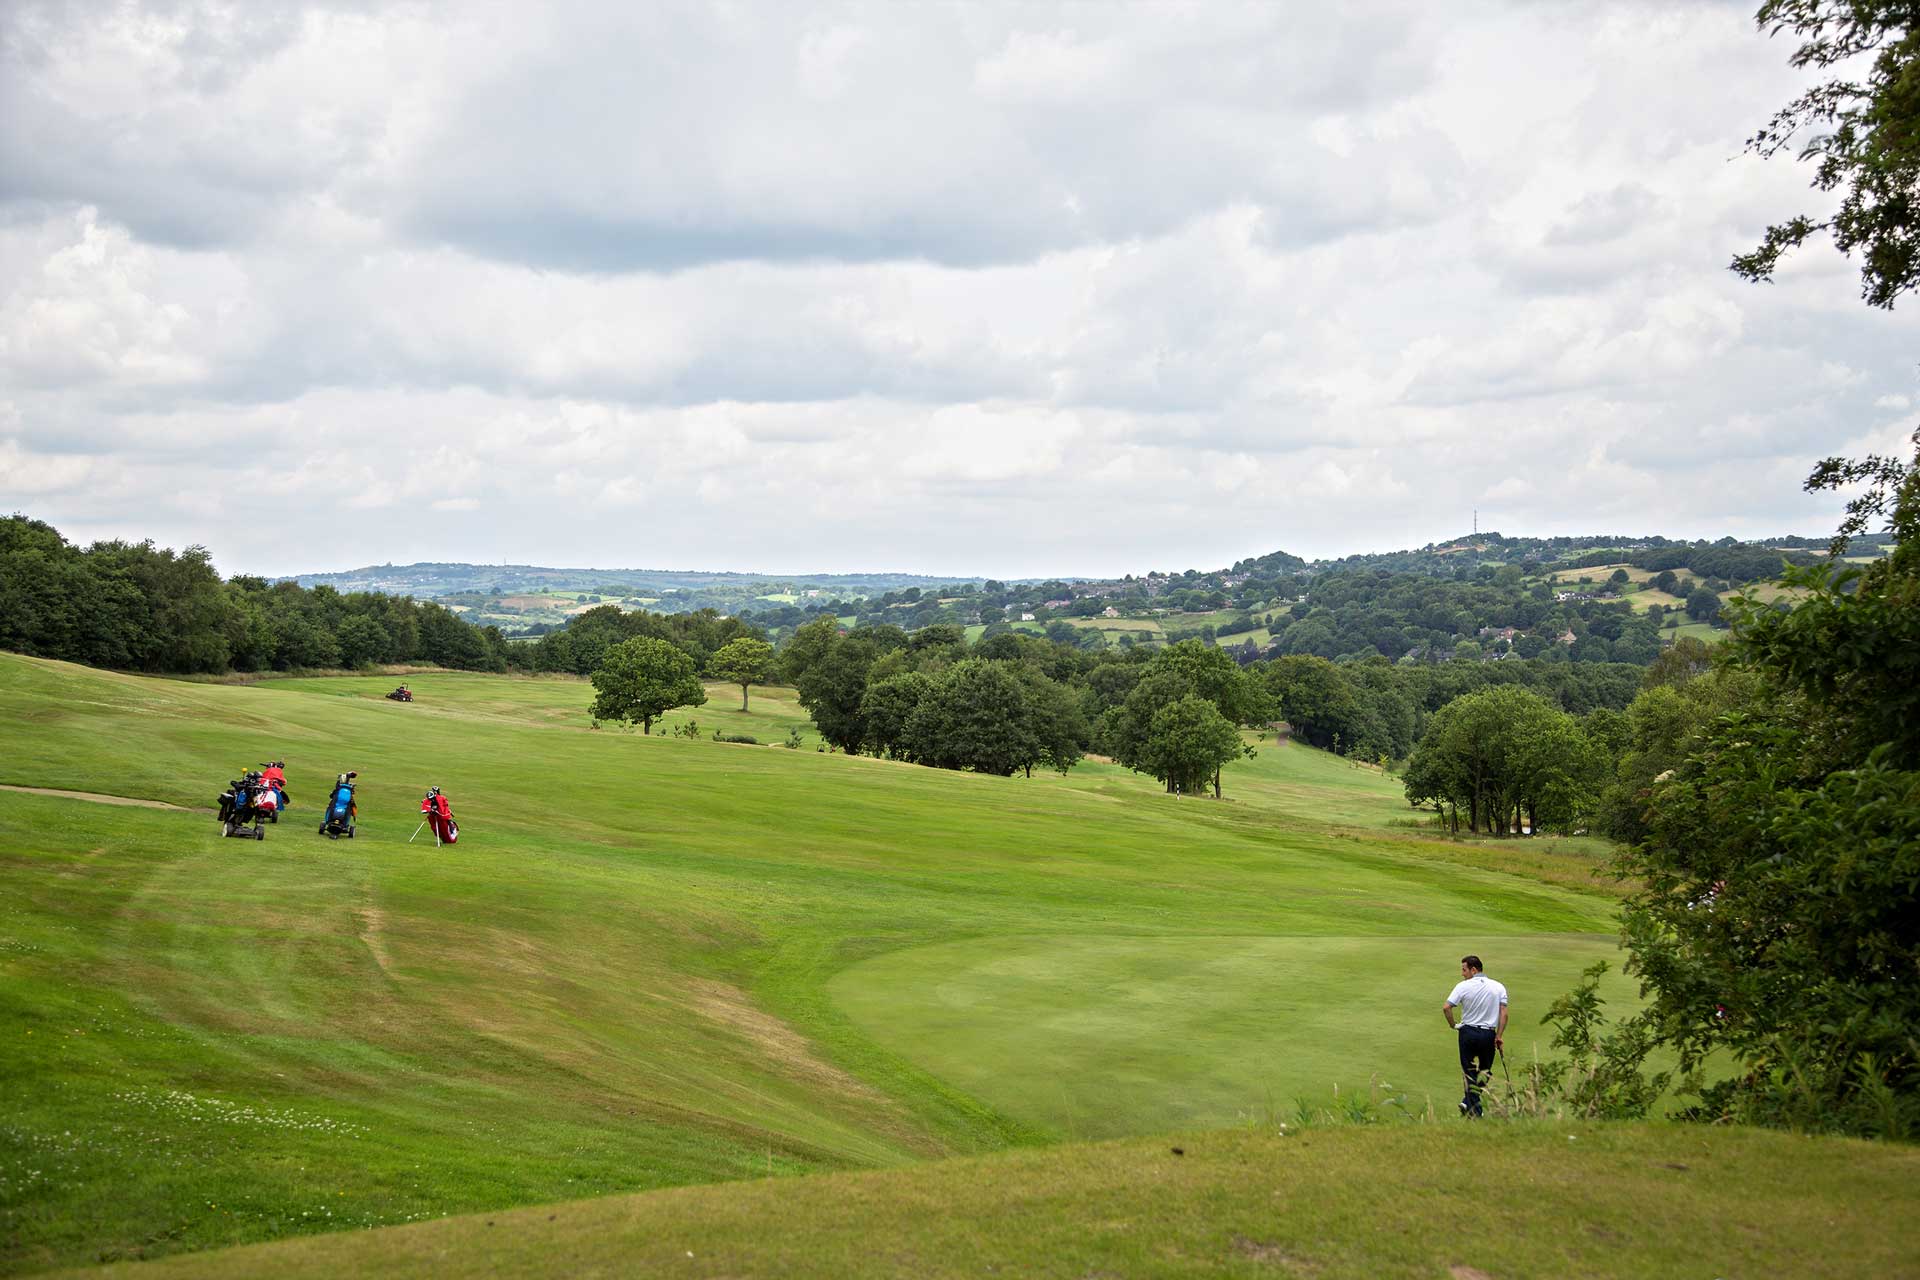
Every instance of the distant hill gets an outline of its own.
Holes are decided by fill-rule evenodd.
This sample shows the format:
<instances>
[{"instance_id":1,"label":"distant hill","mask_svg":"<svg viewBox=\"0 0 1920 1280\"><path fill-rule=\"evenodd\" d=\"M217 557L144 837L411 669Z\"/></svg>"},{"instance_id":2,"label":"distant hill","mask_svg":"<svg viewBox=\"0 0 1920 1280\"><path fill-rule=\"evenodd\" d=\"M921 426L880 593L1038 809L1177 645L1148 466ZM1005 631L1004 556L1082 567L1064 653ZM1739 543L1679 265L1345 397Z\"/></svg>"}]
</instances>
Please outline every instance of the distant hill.
<instances>
[{"instance_id":1,"label":"distant hill","mask_svg":"<svg viewBox=\"0 0 1920 1280\"><path fill-rule=\"evenodd\" d=\"M475 622L522 632L560 625L568 616L600 602L676 613L711 608L722 613L740 614L787 605L822 605L903 590L981 581L905 573L770 575L739 572L577 568L514 564L488 565L453 562L421 562L410 564L369 566L337 572L297 574L288 579L306 587L327 586L342 592L378 592L439 601Z\"/></svg>"},{"instance_id":2,"label":"distant hill","mask_svg":"<svg viewBox=\"0 0 1920 1280\"><path fill-rule=\"evenodd\" d=\"M1127 614L1147 605L1159 613L1229 614L1205 620L1236 634L1262 630L1249 617L1304 598L1311 585L1345 574L1375 572L1468 583L1509 565L1532 577L1564 569L1623 564L1650 569L1692 568L1696 574L1740 583L1773 577L1783 553L1798 561L1816 559L1825 540L1790 535L1744 544L1731 538L1692 542L1655 535L1599 534L1534 538L1476 531L1454 539L1404 550L1309 560L1281 549L1240 560L1227 568L1105 579L1067 576L1009 581L893 572L779 575L738 572L425 562L293 575L292 582L346 592L381 592L440 602L475 624L499 626L510 635L538 635L599 604L677 614L710 608L725 614L752 615L771 628L793 625L822 610L911 627L937 622L980 623L983 605L1010 624L1070 612L1091 616L1110 605ZM1861 539L1854 549L1870 555L1885 549L1871 539Z\"/></svg>"},{"instance_id":3,"label":"distant hill","mask_svg":"<svg viewBox=\"0 0 1920 1280\"><path fill-rule=\"evenodd\" d=\"M966 580L907 573L775 575L722 571L572 568L514 564L488 565L454 562L418 562L413 564L368 566L343 571L295 574L288 579L307 587L326 585L340 591L372 591L430 597L478 591L514 594L542 591L585 591L621 594L688 592L715 587L762 587L768 593L802 593L810 588L839 595L862 595L909 587L941 585Z\"/></svg>"}]
</instances>

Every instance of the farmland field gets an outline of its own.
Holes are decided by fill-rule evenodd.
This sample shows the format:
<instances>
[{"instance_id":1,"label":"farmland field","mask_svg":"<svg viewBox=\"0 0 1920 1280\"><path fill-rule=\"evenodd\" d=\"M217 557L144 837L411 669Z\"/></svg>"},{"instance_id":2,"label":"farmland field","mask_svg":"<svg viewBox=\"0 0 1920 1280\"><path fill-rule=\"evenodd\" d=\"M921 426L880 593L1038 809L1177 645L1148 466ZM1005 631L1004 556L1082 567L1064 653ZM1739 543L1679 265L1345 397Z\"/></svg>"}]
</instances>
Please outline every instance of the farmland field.
<instances>
[{"instance_id":1,"label":"farmland field","mask_svg":"<svg viewBox=\"0 0 1920 1280\"><path fill-rule=\"evenodd\" d=\"M0 654L0 716L17 748L0 759L0 784L157 801L173 810L0 790L0 1082L0 1270L21 1272L696 1183L864 1169L1068 1140L1242 1124L1273 1107L1386 1082L1446 1110L1455 1076L1436 1010L1463 950L1480 950L1519 1000L1510 1053L1544 1047L1538 1011L1593 959L1613 953L1612 887L1593 877L1591 851L1529 842L1448 843L1399 827L1410 815L1391 778L1299 745L1273 746L1226 773L1226 800L1174 799L1116 766L1092 761L1068 776L998 779L822 753L790 691L711 687L697 739L589 729L584 681L422 673L413 705L383 700L389 678L273 680L242 686L150 680ZM221 839L208 809L233 771L267 757L286 759L295 808L261 842ZM358 837L335 842L314 833L325 782L347 767L360 771ZM425 786L445 788L464 834L448 849L410 839ZM802 725L808 750L715 743L710 725L778 741Z\"/></svg>"},{"instance_id":2,"label":"farmland field","mask_svg":"<svg viewBox=\"0 0 1920 1280\"><path fill-rule=\"evenodd\" d=\"M1559 584L1577 584L1582 578L1589 579L1592 585L1604 585L1616 570L1624 570L1630 582L1637 584L1644 584L1656 575L1654 572L1623 563L1618 563L1575 569L1557 570L1550 575L1550 581Z\"/></svg>"}]
</instances>

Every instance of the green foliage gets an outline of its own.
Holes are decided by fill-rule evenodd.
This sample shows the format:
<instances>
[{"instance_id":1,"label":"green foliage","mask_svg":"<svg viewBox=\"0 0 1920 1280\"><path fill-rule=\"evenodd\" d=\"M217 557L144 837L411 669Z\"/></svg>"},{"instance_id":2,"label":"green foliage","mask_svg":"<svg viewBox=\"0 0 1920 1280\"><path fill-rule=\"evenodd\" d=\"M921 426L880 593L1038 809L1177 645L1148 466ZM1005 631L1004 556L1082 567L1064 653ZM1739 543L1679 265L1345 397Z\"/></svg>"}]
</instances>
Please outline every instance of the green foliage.
<instances>
[{"instance_id":1,"label":"green foliage","mask_svg":"<svg viewBox=\"0 0 1920 1280\"><path fill-rule=\"evenodd\" d=\"M1252 753L1243 745L1235 725L1222 714L1211 700L1190 694L1155 711L1141 761L1142 768L1164 782L1171 792L1188 794L1203 791L1224 764Z\"/></svg>"},{"instance_id":2,"label":"green foliage","mask_svg":"<svg viewBox=\"0 0 1920 1280\"><path fill-rule=\"evenodd\" d=\"M590 713L595 720L637 723L649 734L653 720L675 707L705 704L707 697L696 675L692 658L662 639L636 637L609 648L591 678L596 694Z\"/></svg>"},{"instance_id":3,"label":"green foliage","mask_svg":"<svg viewBox=\"0 0 1920 1280\"><path fill-rule=\"evenodd\" d=\"M1920 23L1909 0L1767 0L1756 14L1756 23L1771 36L1788 31L1802 41L1790 60L1793 67L1825 70L1845 66L1847 75L1819 82L1780 111L1748 141L1748 150L1769 157L1798 142L1798 159L1815 161L1813 188L1843 192L1838 210L1824 220L1802 215L1769 227L1757 249L1734 257L1731 269L1749 280L1769 281L1781 257L1820 231L1829 232L1841 253L1861 256L1862 297L1871 305L1890 309L1898 298L1920 284Z\"/></svg>"},{"instance_id":4,"label":"green foliage","mask_svg":"<svg viewBox=\"0 0 1920 1280\"><path fill-rule=\"evenodd\" d=\"M1758 683L1751 674L1729 666L1704 671L1698 664L1701 655L1709 652L1703 643L1683 636L1647 674L1647 685L1619 719L1605 745L1605 754L1612 762L1610 779L1604 784L1592 818L1597 830L1623 844L1640 841L1648 835L1647 816L1656 781L1683 763L1718 716L1748 706L1758 694Z\"/></svg>"},{"instance_id":5,"label":"green foliage","mask_svg":"<svg viewBox=\"0 0 1920 1280\"><path fill-rule=\"evenodd\" d=\"M1622 918L1635 972L1650 995L1647 1018L1688 1069L1718 1051L1737 1073L1705 1092L1699 1113L1802 1127L1868 1133L1911 1132L1920 1116L1920 725L1916 643L1920 636L1920 467L1896 467L1879 476L1898 546L1894 554L1862 571L1790 573L1807 596L1789 612L1736 600L1729 661L1757 687L1748 706L1721 716L1699 736L1688 759L1654 779L1646 812L1646 838L1620 858L1620 870L1639 884ZM1809 487L1828 487L1838 476L1823 467Z\"/></svg>"},{"instance_id":6,"label":"green foliage","mask_svg":"<svg viewBox=\"0 0 1920 1280\"><path fill-rule=\"evenodd\" d=\"M938 680L930 681L904 726L900 747L906 758L939 768L964 769L1003 776L1029 768L1042 755L1042 744L1034 727L1025 687L1007 664L970 658L955 665Z\"/></svg>"},{"instance_id":7,"label":"green foliage","mask_svg":"<svg viewBox=\"0 0 1920 1280\"><path fill-rule=\"evenodd\" d=\"M1098 735L1099 744L1119 763L1158 778L1171 790L1193 791L1210 779L1218 792L1220 766L1243 755L1236 725L1261 723L1271 717L1275 703L1258 678L1240 668L1227 653L1198 641L1182 641L1156 653L1132 680L1123 701L1102 713ZM1128 682L1111 678L1105 683L1111 695ZM1187 703L1197 700L1213 711L1211 719Z\"/></svg>"},{"instance_id":8,"label":"green foliage","mask_svg":"<svg viewBox=\"0 0 1920 1280\"><path fill-rule=\"evenodd\" d=\"M933 685L933 678L916 671L905 671L868 685L862 701L861 714L865 726L866 744L877 754L902 757L908 722Z\"/></svg>"},{"instance_id":9,"label":"green foliage","mask_svg":"<svg viewBox=\"0 0 1920 1280\"><path fill-rule=\"evenodd\" d=\"M1795 1113L1786 1083L1819 1099L1829 1118L1819 1128L1854 1128L1870 1098L1861 1092L1861 1055L1872 1055L1877 1078L1912 1106L1920 1086L1920 849L1920 773L1893 768L1884 749L1855 769L1806 773L1805 738L1797 725L1756 715L1730 715L1714 727L1700 751L1655 790L1648 839L1621 858L1621 869L1641 882L1624 915L1632 967L1650 990L1649 1017L1688 1069L1719 1049L1743 1065L1746 1073L1710 1094L1706 1104L1715 1114L1787 1118Z\"/></svg>"},{"instance_id":10,"label":"green foliage","mask_svg":"<svg viewBox=\"0 0 1920 1280\"><path fill-rule=\"evenodd\" d=\"M1719 620L1722 606L1719 595L1703 586L1693 591L1686 599L1685 607L1688 617L1695 621L1712 622Z\"/></svg>"},{"instance_id":11,"label":"green foliage","mask_svg":"<svg viewBox=\"0 0 1920 1280\"><path fill-rule=\"evenodd\" d=\"M1404 779L1407 798L1413 805L1432 804L1449 814L1449 823L1457 830L1459 812L1466 811L1469 830L1507 834L1523 819L1529 830L1570 829L1590 808L1606 762L1577 721L1531 691L1510 685L1485 689L1450 702L1431 718L1422 740L1409 759Z\"/></svg>"},{"instance_id":12,"label":"green foliage","mask_svg":"<svg viewBox=\"0 0 1920 1280\"><path fill-rule=\"evenodd\" d=\"M827 741L844 752L858 752L867 735L862 706L866 694L869 672L884 645L892 645L891 637L878 637L869 628L842 636L828 619L828 626L815 632L821 642L816 649L809 638L803 661L790 660L788 666L800 700Z\"/></svg>"},{"instance_id":13,"label":"green foliage","mask_svg":"<svg viewBox=\"0 0 1920 1280\"><path fill-rule=\"evenodd\" d=\"M742 689L742 711L748 710L748 691L751 685L768 683L777 668L773 647L763 639L750 636L740 636L728 642L715 652L708 663L707 671L712 678L740 685Z\"/></svg>"},{"instance_id":14,"label":"green foliage","mask_svg":"<svg viewBox=\"0 0 1920 1280\"><path fill-rule=\"evenodd\" d=\"M499 633L475 628L441 606L372 593L341 594L330 587L303 588L241 575L223 583L201 547L177 553L150 543L102 542L84 550L70 545L49 525L17 515L0 521L0 648L99 666L153 673L209 673L364 665L385 662L426 662L469 669L504 670L509 648Z\"/></svg>"},{"instance_id":15,"label":"green foliage","mask_svg":"<svg viewBox=\"0 0 1920 1280\"><path fill-rule=\"evenodd\" d=\"M1646 1073L1646 1062L1659 1040L1645 1019L1636 1017L1608 1027L1603 1001L1598 992L1600 980L1611 966L1601 960L1585 971L1579 985L1553 1001L1541 1021L1555 1029L1552 1047L1567 1051L1567 1059L1544 1064L1537 1078L1541 1094L1553 1096L1573 1115L1585 1119L1643 1119L1665 1094L1672 1080L1672 1072Z\"/></svg>"},{"instance_id":16,"label":"green foliage","mask_svg":"<svg viewBox=\"0 0 1920 1280\"><path fill-rule=\"evenodd\" d=\"M624 640L642 635L666 641L689 655L698 670L706 669L717 653L739 638L765 639L758 628L735 617L722 616L710 608L666 615L603 604L572 617L563 629L550 632L530 645L522 646L520 658L529 670L590 675L598 666L606 650ZM748 683L765 683L767 679L754 679Z\"/></svg>"}]
</instances>

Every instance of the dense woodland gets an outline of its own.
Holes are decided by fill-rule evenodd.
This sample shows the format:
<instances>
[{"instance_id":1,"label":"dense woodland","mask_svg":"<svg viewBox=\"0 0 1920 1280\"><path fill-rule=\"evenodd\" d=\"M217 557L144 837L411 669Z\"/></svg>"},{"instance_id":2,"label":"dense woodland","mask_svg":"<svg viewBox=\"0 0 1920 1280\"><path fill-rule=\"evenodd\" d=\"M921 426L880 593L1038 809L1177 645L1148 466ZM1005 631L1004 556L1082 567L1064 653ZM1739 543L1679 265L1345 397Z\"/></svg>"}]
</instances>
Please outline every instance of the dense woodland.
<instances>
[{"instance_id":1,"label":"dense woodland","mask_svg":"<svg viewBox=\"0 0 1920 1280\"><path fill-rule=\"evenodd\" d=\"M189 674L348 667L393 663L423 663L472 670L506 670L511 648L498 630L475 628L441 605L375 593L348 593L246 576L222 580L203 548L172 549L114 540L77 548L44 522L16 515L0 521L0 649L143 673Z\"/></svg>"}]
</instances>

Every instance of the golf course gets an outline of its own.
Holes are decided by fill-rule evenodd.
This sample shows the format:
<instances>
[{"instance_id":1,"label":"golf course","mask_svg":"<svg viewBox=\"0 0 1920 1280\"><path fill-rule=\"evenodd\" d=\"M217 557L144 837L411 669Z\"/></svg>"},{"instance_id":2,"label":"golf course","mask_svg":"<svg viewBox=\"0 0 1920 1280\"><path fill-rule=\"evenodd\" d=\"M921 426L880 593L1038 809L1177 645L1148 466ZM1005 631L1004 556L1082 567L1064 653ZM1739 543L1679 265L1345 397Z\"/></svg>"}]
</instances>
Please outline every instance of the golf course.
<instances>
[{"instance_id":1,"label":"golf course","mask_svg":"<svg viewBox=\"0 0 1920 1280\"><path fill-rule=\"evenodd\" d=\"M1600 959L1608 1001L1630 1005L1601 847L1588 840L1450 842L1417 825L1394 778L1299 744L1267 741L1225 772L1223 800L1171 797L1153 780L1093 759L1068 773L1002 778L829 752L789 690L719 685L644 735L591 725L584 680L446 673L408 675L415 702L388 702L383 676L212 683L145 678L0 653L0 1232L0 1273L110 1268L117 1274L929 1274L1391 1276L1917 1274L1920 1153L1908 1146L1664 1123L1458 1122L1458 1073L1439 1009L1468 950L1514 993L1510 1060L1552 1054L1541 1012ZM291 806L259 841L223 838L212 810L228 779L266 759L285 760ZM360 774L354 839L316 833L328 785L349 768ZM417 824L428 786L450 797L462 836L444 848ZM1453 1243L1480 1211L1502 1215L1497 1248ZM1326 1123L1344 1105L1377 1123Z\"/></svg>"}]
</instances>

